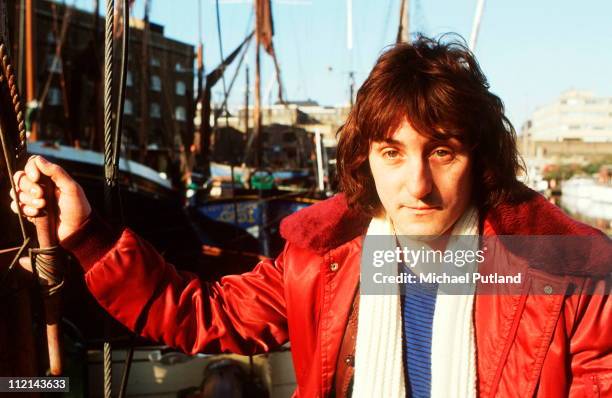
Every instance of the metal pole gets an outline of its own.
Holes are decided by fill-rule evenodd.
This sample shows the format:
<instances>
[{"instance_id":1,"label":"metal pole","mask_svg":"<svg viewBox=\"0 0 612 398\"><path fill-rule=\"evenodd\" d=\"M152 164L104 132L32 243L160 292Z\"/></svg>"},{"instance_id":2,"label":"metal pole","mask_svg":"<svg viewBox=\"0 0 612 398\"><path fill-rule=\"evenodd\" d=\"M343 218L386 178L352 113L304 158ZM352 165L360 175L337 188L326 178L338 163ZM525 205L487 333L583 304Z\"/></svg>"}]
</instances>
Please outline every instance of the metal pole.
<instances>
[{"instance_id":1,"label":"metal pole","mask_svg":"<svg viewBox=\"0 0 612 398\"><path fill-rule=\"evenodd\" d=\"M33 0L26 0L25 18L26 38L25 47L26 45L26 59L25 63L26 67L26 103L28 107L31 103L36 100L35 83L35 61L34 56L35 52L34 47L34 17ZM35 141L38 139L38 130L36 121L32 118L30 126L30 134L29 141Z\"/></svg>"},{"instance_id":2,"label":"metal pole","mask_svg":"<svg viewBox=\"0 0 612 398\"><path fill-rule=\"evenodd\" d=\"M323 163L323 149L321 133L318 129L315 132L316 157L317 167L317 175L318 187L319 191L324 192L325 190L324 174Z\"/></svg>"},{"instance_id":3,"label":"metal pole","mask_svg":"<svg viewBox=\"0 0 612 398\"><path fill-rule=\"evenodd\" d=\"M255 137L257 141L256 146L256 168L260 168L262 165L262 153L263 149L262 140L261 101L261 81L260 76L261 72L260 67L260 43L261 29L260 25L261 23L258 8L259 10L258 0L254 2L256 8L255 12L256 16L256 35L255 58L255 88L254 111L254 129Z\"/></svg>"},{"instance_id":4,"label":"metal pole","mask_svg":"<svg viewBox=\"0 0 612 398\"><path fill-rule=\"evenodd\" d=\"M409 17L410 9L409 0L402 0L400 8L400 19L398 33L396 40L397 43L409 43Z\"/></svg>"},{"instance_id":5,"label":"metal pole","mask_svg":"<svg viewBox=\"0 0 612 398\"><path fill-rule=\"evenodd\" d=\"M479 31L484 8L485 0L478 0L475 16L474 18L472 30L470 38L469 47L472 52L475 50L478 35Z\"/></svg>"},{"instance_id":6,"label":"metal pole","mask_svg":"<svg viewBox=\"0 0 612 398\"><path fill-rule=\"evenodd\" d=\"M347 49L352 50L353 46L353 32L352 5L352 0L347 0Z\"/></svg>"},{"instance_id":7,"label":"metal pole","mask_svg":"<svg viewBox=\"0 0 612 398\"><path fill-rule=\"evenodd\" d=\"M245 74L246 77L245 96L245 142L249 142L249 87L250 84L249 79L249 68L247 64Z\"/></svg>"},{"instance_id":8,"label":"metal pole","mask_svg":"<svg viewBox=\"0 0 612 398\"><path fill-rule=\"evenodd\" d=\"M18 80L20 89L23 89L24 85L25 55L25 51L24 44L26 39L25 36L25 27L26 21L25 12L26 0L20 0L19 19L19 33L18 74Z\"/></svg>"}]
</instances>

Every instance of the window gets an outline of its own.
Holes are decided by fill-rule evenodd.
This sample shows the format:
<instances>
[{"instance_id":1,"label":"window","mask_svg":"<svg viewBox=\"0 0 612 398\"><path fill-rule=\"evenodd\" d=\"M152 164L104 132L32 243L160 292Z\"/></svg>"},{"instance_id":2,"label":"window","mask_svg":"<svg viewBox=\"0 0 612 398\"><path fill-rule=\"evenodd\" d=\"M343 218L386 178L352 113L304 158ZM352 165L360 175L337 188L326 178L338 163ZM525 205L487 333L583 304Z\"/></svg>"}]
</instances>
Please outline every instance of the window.
<instances>
[{"instance_id":1,"label":"window","mask_svg":"<svg viewBox=\"0 0 612 398\"><path fill-rule=\"evenodd\" d=\"M160 118L161 116L161 112L160 105L157 103L151 103L150 110L150 117L155 118Z\"/></svg>"},{"instance_id":2,"label":"window","mask_svg":"<svg viewBox=\"0 0 612 398\"><path fill-rule=\"evenodd\" d=\"M186 121L186 111L184 107L180 106L178 106L175 110L175 119L178 121Z\"/></svg>"},{"instance_id":3,"label":"window","mask_svg":"<svg viewBox=\"0 0 612 398\"><path fill-rule=\"evenodd\" d=\"M126 86L128 87L132 87L133 85L133 76L132 72L128 70L126 76Z\"/></svg>"},{"instance_id":4,"label":"window","mask_svg":"<svg viewBox=\"0 0 612 398\"><path fill-rule=\"evenodd\" d=\"M186 87L185 83L181 81L177 81L175 90L177 95L185 95L186 93Z\"/></svg>"},{"instance_id":5,"label":"window","mask_svg":"<svg viewBox=\"0 0 612 398\"><path fill-rule=\"evenodd\" d=\"M178 72L183 72L184 70L184 69L181 63L179 62L178 61L175 65L175 71Z\"/></svg>"},{"instance_id":6,"label":"window","mask_svg":"<svg viewBox=\"0 0 612 398\"><path fill-rule=\"evenodd\" d=\"M292 132L286 132L284 133L283 134L283 142L288 143L294 142L296 141L296 137L294 133Z\"/></svg>"},{"instance_id":7,"label":"window","mask_svg":"<svg viewBox=\"0 0 612 398\"><path fill-rule=\"evenodd\" d=\"M49 106L57 106L61 105L62 101L62 96L61 91L60 89L55 87L51 87L48 92L47 100Z\"/></svg>"},{"instance_id":8,"label":"window","mask_svg":"<svg viewBox=\"0 0 612 398\"><path fill-rule=\"evenodd\" d=\"M125 99L124 106L124 114L127 115L133 115L133 104L131 100L127 99Z\"/></svg>"},{"instance_id":9,"label":"window","mask_svg":"<svg viewBox=\"0 0 612 398\"><path fill-rule=\"evenodd\" d=\"M150 65L156 67L162 66L159 59L155 57L151 57L150 61Z\"/></svg>"},{"instance_id":10,"label":"window","mask_svg":"<svg viewBox=\"0 0 612 398\"><path fill-rule=\"evenodd\" d=\"M54 36L53 32L49 31L47 34L46 39L47 43L50 44L56 44L55 34Z\"/></svg>"},{"instance_id":11,"label":"window","mask_svg":"<svg viewBox=\"0 0 612 398\"><path fill-rule=\"evenodd\" d=\"M153 75L152 74L150 84L151 82L151 90L154 91L160 92L161 90L161 81L160 77L156 75Z\"/></svg>"}]
</instances>

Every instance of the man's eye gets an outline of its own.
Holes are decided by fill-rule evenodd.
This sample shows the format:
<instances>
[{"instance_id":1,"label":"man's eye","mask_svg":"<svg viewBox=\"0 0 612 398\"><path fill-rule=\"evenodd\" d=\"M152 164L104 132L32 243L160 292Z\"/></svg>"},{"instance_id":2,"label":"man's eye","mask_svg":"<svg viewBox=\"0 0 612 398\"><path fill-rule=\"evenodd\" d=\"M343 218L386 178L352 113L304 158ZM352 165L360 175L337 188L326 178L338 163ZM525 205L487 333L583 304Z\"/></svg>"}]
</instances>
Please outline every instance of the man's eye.
<instances>
[{"instance_id":1,"label":"man's eye","mask_svg":"<svg viewBox=\"0 0 612 398\"><path fill-rule=\"evenodd\" d=\"M399 155L399 151L390 149L389 150L385 150L382 154L383 158L390 160L396 159Z\"/></svg>"},{"instance_id":2,"label":"man's eye","mask_svg":"<svg viewBox=\"0 0 612 398\"><path fill-rule=\"evenodd\" d=\"M438 149L433 152L434 157L435 156L441 159L446 159L452 156L452 154L450 151L443 149Z\"/></svg>"}]
</instances>

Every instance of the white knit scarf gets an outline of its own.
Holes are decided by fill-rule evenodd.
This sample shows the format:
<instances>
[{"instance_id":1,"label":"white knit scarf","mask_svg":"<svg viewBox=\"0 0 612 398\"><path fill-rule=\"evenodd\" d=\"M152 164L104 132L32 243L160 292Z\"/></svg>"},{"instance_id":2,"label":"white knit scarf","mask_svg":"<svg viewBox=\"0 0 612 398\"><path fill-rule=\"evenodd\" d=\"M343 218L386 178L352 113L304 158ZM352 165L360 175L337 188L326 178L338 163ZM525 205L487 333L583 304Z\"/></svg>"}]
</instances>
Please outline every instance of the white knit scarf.
<instances>
[{"instance_id":1,"label":"white knit scarf","mask_svg":"<svg viewBox=\"0 0 612 398\"><path fill-rule=\"evenodd\" d=\"M402 351L402 319L399 286L395 286L396 294L378 295L361 295L359 305L353 397L358 398L382 397L387 398L406 398ZM469 398L476 396L476 370L475 339L473 319L473 294L461 295L439 294L436 299L433 322L431 360L431 397L438 398L456 397ZM476 237L470 240L473 251L478 249L478 212L470 206L453 226L452 235L469 235ZM371 236L389 236L388 244L390 249L395 248L396 242L392 223L386 218L373 218L366 233ZM456 244L455 239L451 236L447 245L447 250L452 250ZM475 266L467 263L465 268ZM462 241L462 250L466 242Z\"/></svg>"}]
</instances>

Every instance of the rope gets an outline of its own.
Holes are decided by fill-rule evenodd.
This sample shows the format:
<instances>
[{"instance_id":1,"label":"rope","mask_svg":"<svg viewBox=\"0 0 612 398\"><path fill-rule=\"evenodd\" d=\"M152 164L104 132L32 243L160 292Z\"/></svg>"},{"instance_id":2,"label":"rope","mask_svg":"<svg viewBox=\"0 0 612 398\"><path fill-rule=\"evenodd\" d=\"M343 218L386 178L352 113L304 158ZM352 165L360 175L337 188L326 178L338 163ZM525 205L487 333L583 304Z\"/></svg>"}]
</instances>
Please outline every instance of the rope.
<instances>
[{"instance_id":1,"label":"rope","mask_svg":"<svg viewBox=\"0 0 612 398\"><path fill-rule=\"evenodd\" d=\"M0 296L4 296L8 294L12 294L15 290L11 290L8 285L7 281L9 280L9 276L15 267L18 262L19 258L21 258L22 254L30 243L30 238L26 237L21 246L15 248L16 253L8 268L0 276Z\"/></svg>"},{"instance_id":2,"label":"rope","mask_svg":"<svg viewBox=\"0 0 612 398\"><path fill-rule=\"evenodd\" d=\"M31 248L29 251L32 267L39 280L41 277L47 280L47 283L41 286L43 296L48 297L52 296L60 292L64 284L64 271L63 252L60 246L56 245L48 248Z\"/></svg>"},{"instance_id":3,"label":"rope","mask_svg":"<svg viewBox=\"0 0 612 398\"><path fill-rule=\"evenodd\" d=\"M112 367L111 369L112 361L112 355L111 346L110 342L106 341L103 346L103 354L104 376L104 398L112 398Z\"/></svg>"},{"instance_id":4,"label":"rope","mask_svg":"<svg viewBox=\"0 0 612 398\"><path fill-rule=\"evenodd\" d=\"M20 227L22 234L24 241L28 236L23 220L24 216L23 212L19 198L17 187L13 177L14 173L11 162L10 157L10 152L9 145L5 137L4 131L0 125L0 139L2 147L4 163L7 173L7 177L10 182L11 188L15 194L15 200L17 204L18 216Z\"/></svg>"},{"instance_id":5,"label":"rope","mask_svg":"<svg viewBox=\"0 0 612 398\"><path fill-rule=\"evenodd\" d=\"M112 120L112 85L113 81L112 77L113 57L113 38L114 0L107 0L105 36L105 50L104 93L104 152L105 174L105 178L107 186L113 186L115 182L111 180L114 173L112 161L113 157Z\"/></svg>"},{"instance_id":6,"label":"rope","mask_svg":"<svg viewBox=\"0 0 612 398\"><path fill-rule=\"evenodd\" d=\"M113 46L114 0L106 0L105 46L104 85L104 171L105 175L104 198L107 217L112 215L112 189L117 180L112 177L116 175L113 160L113 148L114 144L113 139L112 112L112 88ZM112 394L112 358L111 345L108 341L104 343L103 354L104 384L104 398L111 398Z\"/></svg>"},{"instance_id":7,"label":"rope","mask_svg":"<svg viewBox=\"0 0 612 398\"><path fill-rule=\"evenodd\" d=\"M244 60L249 48L252 41L253 33L251 33L241 56L235 70L226 93L224 94L224 98L221 107L221 111L227 108L228 97L233 87L239 72L240 72L240 68Z\"/></svg>"}]
</instances>

